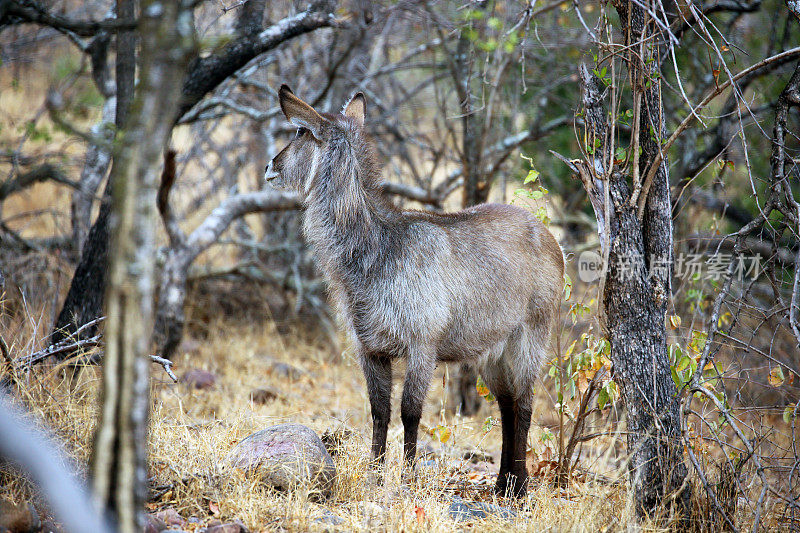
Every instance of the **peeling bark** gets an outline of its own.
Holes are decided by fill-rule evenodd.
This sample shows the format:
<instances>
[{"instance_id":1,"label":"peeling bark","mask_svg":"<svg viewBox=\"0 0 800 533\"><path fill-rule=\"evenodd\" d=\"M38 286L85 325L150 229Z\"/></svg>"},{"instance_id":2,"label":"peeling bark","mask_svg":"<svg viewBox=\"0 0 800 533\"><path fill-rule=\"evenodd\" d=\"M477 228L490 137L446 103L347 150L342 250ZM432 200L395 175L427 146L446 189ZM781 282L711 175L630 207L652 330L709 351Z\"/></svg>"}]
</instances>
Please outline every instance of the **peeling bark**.
<instances>
[{"instance_id":1,"label":"peeling bark","mask_svg":"<svg viewBox=\"0 0 800 533\"><path fill-rule=\"evenodd\" d=\"M192 13L177 1L165 2L151 0L142 2L140 77L135 99L124 122L128 125L122 132L111 177L112 191L109 219L111 241L109 246L108 287L106 292L105 353L103 364L103 392L90 469L95 500L122 533L131 533L145 530L144 508L147 492L146 444L149 407L149 353L153 311L156 227L155 199L159 166L174 123L183 73L186 69L190 51L194 50L194 31ZM133 0L119 0L123 7L133 7Z\"/></svg>"},{"instance_id":2,"label":"peeling bark","mask_svg":"<svg viewBox=\"0 0 800 533\"><path fill-rule=\"evenodd\" d=\"M634 169L634 191L628 184L628 177L609 165L612 161L608 153L607 125L608 115L602 104L604 90L599 80L584 66L580 68L588 143L596 147L588 162L568 162L580 175L597 217L601 244L607 257L607 270L602 293L602 324L610 342L614 376L625 404L628 435L629 469L637 513L641 516L652 516L674 500L685 510L689 495L686 483L687 470L683 457L678 392L671 377L666 342L666 308L670 292L672 236L671 208L666 157L657 158L665 132L657 62L646 63L639 51L655 55L652 23L645 24L645 10L638 5L621 0L613 3L619 13L626 44L635 43L636 54L629 51L626 57L633 94L639 94L639 145L643 148L638 169ZM659 166L649 190L637 186L637 176L647 176L655 160ZM643 194L644 210L639 212L639 193Z\"/></svg>"}]
</instances>

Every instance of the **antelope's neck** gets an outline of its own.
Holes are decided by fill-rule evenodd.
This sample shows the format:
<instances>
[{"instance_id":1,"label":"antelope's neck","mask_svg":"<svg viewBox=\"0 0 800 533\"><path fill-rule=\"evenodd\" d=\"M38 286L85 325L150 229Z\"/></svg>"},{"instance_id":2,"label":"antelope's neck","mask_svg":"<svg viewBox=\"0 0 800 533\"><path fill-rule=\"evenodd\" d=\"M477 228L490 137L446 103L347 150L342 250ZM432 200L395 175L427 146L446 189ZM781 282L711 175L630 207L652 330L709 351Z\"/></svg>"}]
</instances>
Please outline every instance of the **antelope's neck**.
<instances>
[{"instance_id":1,"label":"antelope's neck","mask_svg":"<svg viewBox=\"0 0 800 533\"><path fill-rule=\"evenodd\" d=\"M304 233L314 249L315 256L330 282L346 283L350 280L369 274L385 257L385 243L391 241L390 234L400 230L402 216L385 200L377 189L364 187L356 171L349 175L332 177L324 176L307 198L304 225Z\"/></svg>"}]
</instances>

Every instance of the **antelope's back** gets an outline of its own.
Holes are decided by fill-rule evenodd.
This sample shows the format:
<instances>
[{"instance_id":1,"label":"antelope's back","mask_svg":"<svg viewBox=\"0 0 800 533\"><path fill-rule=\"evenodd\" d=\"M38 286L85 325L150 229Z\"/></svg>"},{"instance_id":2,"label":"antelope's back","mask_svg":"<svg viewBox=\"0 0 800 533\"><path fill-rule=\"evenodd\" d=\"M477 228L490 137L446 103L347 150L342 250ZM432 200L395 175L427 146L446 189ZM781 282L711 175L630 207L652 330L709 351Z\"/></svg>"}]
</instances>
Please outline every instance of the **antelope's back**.
<instances>
[{"instance_id":1,"label":"antelope's back","mask_svg":"<svg viewBox=\"0 0 800 533\"><path fill-rule=\"evenodd\" d=\"M448 286L452 312L456 315L455 320L466 329L486 329L488 335L490 330L512 327L525 317L535 321L547 320L558 303L562 294L564 264L561 249L554 237L540 221L525 209L503 204L485 204L451 214L418 214L414 216L431 224L446 236L447 249L436 252L440 264L444 266L443 279Z\"/></svg>"}]
</instances>

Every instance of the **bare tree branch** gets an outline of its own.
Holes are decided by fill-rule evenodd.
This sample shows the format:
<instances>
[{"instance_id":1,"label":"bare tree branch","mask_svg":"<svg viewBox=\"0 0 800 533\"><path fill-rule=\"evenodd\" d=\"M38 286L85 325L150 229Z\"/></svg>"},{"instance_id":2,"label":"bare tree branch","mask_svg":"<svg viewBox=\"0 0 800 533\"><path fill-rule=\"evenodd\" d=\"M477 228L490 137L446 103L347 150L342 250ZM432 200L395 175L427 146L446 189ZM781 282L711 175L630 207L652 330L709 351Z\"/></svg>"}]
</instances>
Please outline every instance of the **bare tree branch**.
<instances>
[{"instance_id":1,"label":"bare tree branch","mask_svg":"<svg viewBox=\"0 0 800 533\"><path fill-rule=\"evenodd\" d=\"M190 66L189 73L183 87L178 117L182 117L207 94L255 57L275 48L282 43L299 35L324 27L337 27L343 24L335 18L334 12L337 2L333 0L317 0L304 11L284 19L256 34L246 34L239 37L218 53L207 57L196 58Z\"/></svg>"},{"instance_id":2,"label":"bare tree branch","mask_svg":"<svg viewBox=\"0 0 800 533\"><path fill-rule=\"evenodd\" d=\"M31 0L11 0L1 3L0 8L0 30L4 26L22 23L33 23L54 28L59 31L68 31L83 37L91 37L103 31L130 30L137 28L138 21L130 19L107 19L100 21L81 21L50 13L47 9L38 2Z\"/></svg>"}]
</instances>

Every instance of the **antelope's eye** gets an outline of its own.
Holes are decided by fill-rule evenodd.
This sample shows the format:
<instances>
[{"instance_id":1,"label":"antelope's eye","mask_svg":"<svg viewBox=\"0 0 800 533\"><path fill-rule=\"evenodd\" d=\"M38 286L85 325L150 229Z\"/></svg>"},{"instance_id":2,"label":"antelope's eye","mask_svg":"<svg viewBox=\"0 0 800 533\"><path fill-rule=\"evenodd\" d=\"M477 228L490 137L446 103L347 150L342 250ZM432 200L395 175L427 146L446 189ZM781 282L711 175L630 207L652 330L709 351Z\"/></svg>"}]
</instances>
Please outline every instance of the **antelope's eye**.
<instances>
[{"instance_id":1,"label":"antelope's eye","mask_svg":"<svg viewBox=\"0 0 800 533\"><path fill-rule=\"evenodd\" d=\"M303 127L299 127L297 131L295 137L295 138L299 138L306 133L307 129Z\"/></svg>"}]
</instances>

